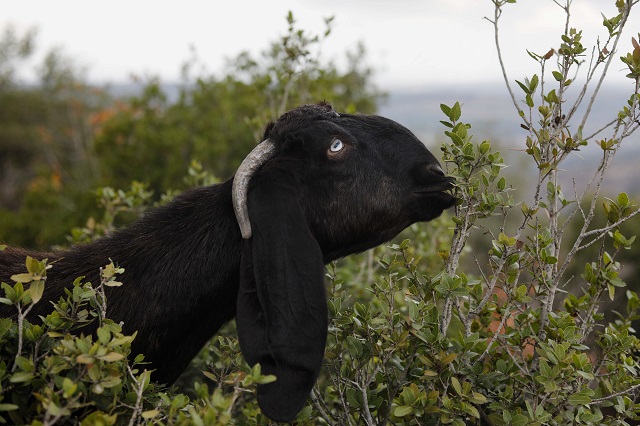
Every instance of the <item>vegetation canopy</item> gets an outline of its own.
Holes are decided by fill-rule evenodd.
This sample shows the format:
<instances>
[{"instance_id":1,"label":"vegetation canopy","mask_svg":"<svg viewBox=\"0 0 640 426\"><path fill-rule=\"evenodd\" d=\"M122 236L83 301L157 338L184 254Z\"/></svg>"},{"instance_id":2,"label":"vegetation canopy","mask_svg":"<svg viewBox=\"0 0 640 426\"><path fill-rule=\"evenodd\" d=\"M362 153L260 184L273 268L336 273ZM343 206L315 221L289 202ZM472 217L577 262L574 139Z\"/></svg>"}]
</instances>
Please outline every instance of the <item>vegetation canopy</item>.
<instances>
[{"instance_id":1,"label":"vegetation canopy","mask_svg":"<svg viewBox=\"0 0 640 426\"><path fill-rule=\"evenodd\" d=\"M449 174L455 177L458 202L449 217L411 227L397 242L330 264L325 273L329 296L329 331L324 366L306 407L297 415L297 424L357 425L494 424L498 425L631 424L639 419L639 342L633 325L640 307L635 283L625 284L621 258L633 245L635 236L622 226L640 212L628 194L602 194L602 184L618 152L640 125L640 34L627 41L621 33L638 0L610 0L611 11L603 15L602 34L593 47L584 45L583 30L571 26L571 1L555 1L566 20L553 50L529 53L533 72L514 81L500 47L501 12L516 0L491 0L495 13L486 20L494 27L495 44L505 85L526 134L520 149L535 169L531 195L521 202L511 182L502 156L488 140L476 140L459 104L441 105L443 133L442 158ZM43 107L25 115L0 114L0 144L3 174L23 183L18 193L0 195L14 201L0 212L0 234L11 245L31 241L59 244L67 222L53 222L77 207L76 225L92 215L83 227L72 229L69 242L89 241L112 231L185 187L215 183L212 173L227 177L257 140L258 124L295 104L326 98L339 110L372 112L379 97L362 62L363 50L357 50L346 73L323 61L314 53L322 39L297 28L290 14L287 34L259 59L240 54L225 77L201 76L181 88L177 101L169 100L159 81L148 81L142 95L101 105L88 85L44 85L33 92L13 83L7 63L0 64L0 96L21 96ZM111 320L104 287L120 285L121 268L111 263L101 269L99 282L87 283L81 276L41 321L31 323L24 318L47 290L46 274L57 265L26 258L24 271L2 285L0 302L15 307L16 319L0 319L0 421L11 424L270 424L256 404L255 387L278 379L243 361L232 322L207 345L172 389L152 383L142 355L129 360L132 339ZM610 68L628 68L629 100L612 110L609 123L592 130L590 112ZM562 186L567 157L594 146L601 155L588 183ZM60 121L41 121L36 112L51 109L53 99L65 108L79 107L77 123L92 124L82 139L54 130ZM32 38L6 34L0 47L17 60L28 53ZM93 208L78 193L109 183L97 191L99 208ZM72 332L90 320L99 324L95 336L76 335ZM10 145L9 128L34 143ZM56 238L41 233L48 223L57 230ZM62 161L76 161L75 167L55 167ZM190 82L191 67L185 67L185 82Z\"/></svg>"}]
</instances>

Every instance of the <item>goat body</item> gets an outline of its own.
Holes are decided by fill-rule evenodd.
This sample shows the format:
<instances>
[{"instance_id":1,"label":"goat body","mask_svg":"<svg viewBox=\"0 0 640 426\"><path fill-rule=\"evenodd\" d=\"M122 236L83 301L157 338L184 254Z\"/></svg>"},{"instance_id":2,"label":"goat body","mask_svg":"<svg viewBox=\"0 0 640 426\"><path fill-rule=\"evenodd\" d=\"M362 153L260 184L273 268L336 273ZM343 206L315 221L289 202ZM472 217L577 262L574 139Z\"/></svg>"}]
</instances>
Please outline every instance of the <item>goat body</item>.
<instances>
[{"instance_id":1,"label":"goat body","mask_svg":"<svg viewBox=\"0 0 640 426\"><path fill-rule=\"evenodd\" d=\"M153 379L171 384L185 368L203 345L223 324L233 318L235 311L242 243L231 206L231 186L228 182L220 185L194 189L180 195L167 205L153 210L131 226L113 233L92 243L76 246L64 251L47 253L35 253L9 247L0 254L0 281L10 282L10 275L24 271L25 256L29 255L37 259L48 258L53 265L49 272L43 299L57 301L76 278L81 276L95 284L100 282L99 268L112 260L126 271L122 276L123 286L107 288L108 317L122 323L126 333L139 332L132 345L132 353L143 353L154 369ZM51 305L44 300L34 306L30 314L32 320L51 311ZM7 317L14 308L1 305L0 313ZM92 331L91 326L83 328L83 332Z\"/></svg>"},{"instance_id":2,"label":"goat body","mask_svg":"<svg viewBox=\"0 0 640 426\"><path fill-rule=\"evenodd\" d=\"M455 199L446 192L452 184L439 167L437 160L411 132L393 121L377 116L338 114L327 104L301 106L283 115L265 129L265 143L273 144L268 157L253 165L246 194L250 234L241 233L234 211L233 179L217 185L186 191L167 204L152 210L134 224L94 242L51 253L35 253L11 247L0 253L0 280L8 283L12 275L23 271L25 255L56 262L49 272L42 301L33 307L31 321L51 309L46 300L58 300L78 276L97 284L99 269L111 260L125 269L122 286L107 288L108 316L122 325L126 333L138 332L131 351L144 354L154 370L153 379L165 383L173 382L207 341L226 322L236 316L241 348L248 364L261 363L264 374L276 374L277 382L258 386L258 400L264 413L275 420L291 420L304 404L321 368L328 321L322 266L335 259L376 246L390 239L414 222L431 220L453 205ZM0 306L0 316L12 316L11 307Z\"/></svg>"}]
</instances>

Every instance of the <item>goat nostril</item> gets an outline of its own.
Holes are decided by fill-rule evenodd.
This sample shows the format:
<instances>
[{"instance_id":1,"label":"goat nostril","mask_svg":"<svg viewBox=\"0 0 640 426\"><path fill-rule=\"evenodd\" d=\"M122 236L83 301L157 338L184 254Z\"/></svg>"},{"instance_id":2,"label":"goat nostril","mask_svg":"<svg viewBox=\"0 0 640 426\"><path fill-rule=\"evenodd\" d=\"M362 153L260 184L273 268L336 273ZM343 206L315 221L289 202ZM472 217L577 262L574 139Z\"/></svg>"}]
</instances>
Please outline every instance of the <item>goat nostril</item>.
<instances>
[{"instance_id":1,"label":"goat nostril","mask_svg":"<svg viewBox=\"0 0 640 426\"><path fill-rule=\"evenodd\" d=\"M429 164L427 167L428 170L436 175L444 177L445 175L445 173L441 167L437 164Z\"/></svg>"}]
</instances>

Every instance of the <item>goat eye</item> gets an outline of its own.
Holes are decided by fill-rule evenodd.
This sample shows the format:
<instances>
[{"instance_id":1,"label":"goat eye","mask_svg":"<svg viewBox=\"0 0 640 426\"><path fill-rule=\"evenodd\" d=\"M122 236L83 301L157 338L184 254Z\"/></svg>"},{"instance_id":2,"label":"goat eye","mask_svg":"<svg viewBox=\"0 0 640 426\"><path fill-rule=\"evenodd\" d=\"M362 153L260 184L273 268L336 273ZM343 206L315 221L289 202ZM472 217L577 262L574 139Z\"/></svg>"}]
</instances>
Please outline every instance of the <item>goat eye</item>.
<instances>
[{"instance_id":1,"label":"goat eye","mask_svg":"<svg viewBox=\"0 0 640 426\"><path fill-rule=\"evenodd\" d=\"M340 151L344 148L344 146L343 142L339 139L335 139L331 144L330 146L330 150L332 153L336 153Z\"/></svg>"}]
</instances>

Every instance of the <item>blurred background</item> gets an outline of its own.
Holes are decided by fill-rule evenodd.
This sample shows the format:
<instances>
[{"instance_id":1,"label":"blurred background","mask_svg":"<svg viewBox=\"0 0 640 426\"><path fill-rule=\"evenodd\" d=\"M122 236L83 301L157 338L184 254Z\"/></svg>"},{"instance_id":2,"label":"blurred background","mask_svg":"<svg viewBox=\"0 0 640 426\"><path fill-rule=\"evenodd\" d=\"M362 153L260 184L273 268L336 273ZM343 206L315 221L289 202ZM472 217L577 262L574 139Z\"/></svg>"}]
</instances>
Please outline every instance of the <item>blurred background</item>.
<instances>
[{"instance_id":1,"label":"blurred background","mask_svg":"<svg viewBox=\"0 0 640 426\"><path fill-rule=\"evenodd\" d=\"M0 20L0 242L44 249L79 239L70 229L80 226L91 229L93 218L104 210L104 186L127 191L108 214L135 210L140 199L156 202L188 187L230 177L245 154L259 141L265 124L296 104L328 100L340 111L381 114L400 122L417 134L435 153L444 139L440 104L462 103L463 121L471 123L478 141L490 139L501 148L519 197L527 197L527 180L537 172L521 151L526 136L504 84L494 44L492 1L355 0L338 2L325 0L208 2L189 0L173 2L115 0L101 5L77 0L5 2ZM524 97L514 82L540 72L538 64L528 56L527 50L542 55L559 45L566 15L553 0L523 1L507 6L500 23L501 46L509 79L519 100ZM633 91L633 82L626 78L622 63L615 60L592 111L588 131L597 129L614 118ZM570 25L584 31L583 45L590 47L607 38L602 16L615 16L615 1L575 0ZM623 148L605 185L612 195L624 190L637 197L640 180L637 172L638 136L634 136ZM589 178L601 152L597 147L583 149L567 163L567 193L572 193L572 176L580 187ZM640 28L640 13L630 17L619 51L630 51L633 32Z\"/></svg>"}]
</instances>

